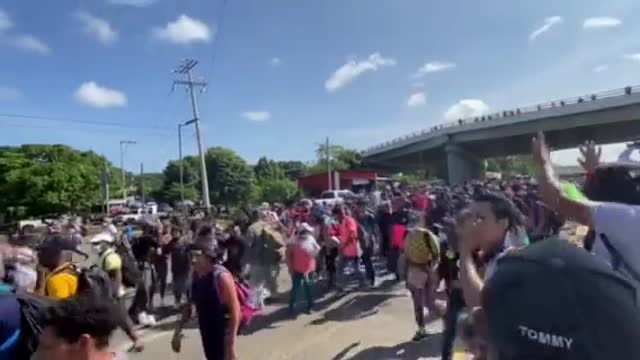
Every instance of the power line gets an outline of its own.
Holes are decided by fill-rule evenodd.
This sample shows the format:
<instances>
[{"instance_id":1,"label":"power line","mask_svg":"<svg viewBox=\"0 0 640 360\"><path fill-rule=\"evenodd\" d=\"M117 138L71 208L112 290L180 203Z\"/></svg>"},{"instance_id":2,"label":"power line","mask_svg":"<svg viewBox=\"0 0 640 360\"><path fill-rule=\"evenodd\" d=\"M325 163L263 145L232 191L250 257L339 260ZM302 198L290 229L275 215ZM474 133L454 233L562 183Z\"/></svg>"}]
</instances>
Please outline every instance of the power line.
<instances>
[{"instance_id":1,"label":"power line","mask_svg":"<svg viewBox=\"0 0 640 360\"><path fill-rule=\"evenodd\" d=\"M8 113L0 113L0 117L9 118L13 118L37 120L58 122L79 124L84 125L99 126L114 127L135 130L149 130L161 132L169 132L173 130L172 128L164 127L144 127L122 123L98 121L92 121L68 118L60 117L55 117L35 115Z\"/></svg>"},{"instance_id":2,"label":"power line","mask_svg":"<svg viewBox=\"0 0 640 360\"><path fill-rule=\"evenodd\" d=\"M5 126L12 129L19 128L36 130L55 130L55 132L73 132L85 134L92 134L94 135L98 132L112 134L122 134L122 129L118 128L91 129L79 127L64 127L49 125L26 124L4 123L0 120L0 127ZM143 137L153 137L162 140L169 139L168 132L158 132L154 133L152 132L142 131L136 134Z\"/></svg>"}]
</instances>

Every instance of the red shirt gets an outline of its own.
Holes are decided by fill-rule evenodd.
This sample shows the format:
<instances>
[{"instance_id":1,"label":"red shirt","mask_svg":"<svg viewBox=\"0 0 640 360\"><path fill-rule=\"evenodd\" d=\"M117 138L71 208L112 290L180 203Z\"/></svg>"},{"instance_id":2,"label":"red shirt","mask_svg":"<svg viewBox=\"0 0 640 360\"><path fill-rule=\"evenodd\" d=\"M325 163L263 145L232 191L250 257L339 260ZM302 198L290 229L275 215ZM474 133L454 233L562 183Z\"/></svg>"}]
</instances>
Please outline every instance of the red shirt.
<instances>
[{"instance_id":1,"label":"red shirt","mask_svg":"<svg viewBox=\"0 0 640 360\"><path fill-rule=\"evenodd\" d=\"M340 241L340 248L343 256L348 257L358 257L358 233L357 224L354 218L350 216L345 216L343 220L340 223L332 225L331 234L332 236L336 236Z\"/></svg>"},{"instance_id":2,"label":"red shirt","mask_svg":"<svg viewBox=\"0 0 640 360\"><path fill-rule=\"evenodd\" d=\"M415 195L413 201L413 205L416 210L419 210L424 211L428 209L429 204L429 200L427 195L423 193L422 193Z\"/></svg>"}]
</instances>

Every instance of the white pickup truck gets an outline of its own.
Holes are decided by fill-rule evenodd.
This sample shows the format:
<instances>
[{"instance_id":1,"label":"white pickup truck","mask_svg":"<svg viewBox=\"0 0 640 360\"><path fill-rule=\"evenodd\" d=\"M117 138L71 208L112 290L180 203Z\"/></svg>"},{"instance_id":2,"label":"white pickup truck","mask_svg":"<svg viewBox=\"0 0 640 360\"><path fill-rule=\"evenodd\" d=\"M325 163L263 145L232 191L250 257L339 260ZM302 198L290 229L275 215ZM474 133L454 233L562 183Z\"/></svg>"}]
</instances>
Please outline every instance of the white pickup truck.
<instances>
[{"instance_id":1,"label":"white pickup truck","mask_svg":"<svg viewBox=\"0 0 640 360\"><path fill-rule=\"evenodd\" d=\"M163 217L166 213L161 213L157 211L157 207L152 206L148 206L148 207L136 209L136 210L130 213L117 216L114 220L115 223L121 225L125 224L130 225L134 224L138 222L146 215L154 215L159 217Z\"/></svg>"},{"instance_id":2,"label":"white pickup truck","mask_svg":"<svg viewBox=\"0 0 640 360\"><path fill-rule=\"evenodd\" d=\"M313 200L316 204L332 206L337 204L344 203L345 199L354 198L357 196L350 190L329 190L321 193L321 196L317 199Z\"/></svg>"}]
</instances>

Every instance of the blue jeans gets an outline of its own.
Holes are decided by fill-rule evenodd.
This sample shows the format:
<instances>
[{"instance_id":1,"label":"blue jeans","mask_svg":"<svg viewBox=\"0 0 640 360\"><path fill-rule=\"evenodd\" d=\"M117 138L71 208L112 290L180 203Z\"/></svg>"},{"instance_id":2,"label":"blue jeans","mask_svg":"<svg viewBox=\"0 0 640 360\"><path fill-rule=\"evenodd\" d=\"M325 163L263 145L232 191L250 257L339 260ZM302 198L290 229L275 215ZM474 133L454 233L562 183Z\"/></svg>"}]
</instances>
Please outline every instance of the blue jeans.
<instances>
[{"instance_id":1,"label":"blue jeans","mask_svg":"<svg viewBox=\"0 0 640 360\"><path fill-rule=\"evenodd\" d=\"M339 264L338 273L339 285L343 286L347 286L347 281L349 277L355 277L362 283L364 283L365 279L360 269L359 263L360 257L347 257L341 256L339 259ZM353 269L353 273L349 276L345 274L345 270L350 264Z\"/></svg>"},{"instance_id":2,"label":"blue jeans","mask_svg":"<svg viewBox=\"0 0 640 360\"><path fill-rule=\"evenodd\" d=\"M456 329L459 315L465 307L465 303L462 291L460 288L454 288L449 292L449 296L446 311L444 322L444 327L442 347L442 360L450 360L452 356L453 345L456 337Z\"/></svg>"},{"instance_id":3,"label":"blue jeans","mask_svg":"<svg viewBox=\"0 0 640 360\"><path fill-rule=\"evenodd\" d=\"M303 288L305 295L307 303L307 311L311 311L313 307L313 303L312 286L308 275L293 272L292 277L292 286L290 294L289 303L289 309L292 313L294 311L297 295L301 287Z\"/></svg>"}]
</instances>

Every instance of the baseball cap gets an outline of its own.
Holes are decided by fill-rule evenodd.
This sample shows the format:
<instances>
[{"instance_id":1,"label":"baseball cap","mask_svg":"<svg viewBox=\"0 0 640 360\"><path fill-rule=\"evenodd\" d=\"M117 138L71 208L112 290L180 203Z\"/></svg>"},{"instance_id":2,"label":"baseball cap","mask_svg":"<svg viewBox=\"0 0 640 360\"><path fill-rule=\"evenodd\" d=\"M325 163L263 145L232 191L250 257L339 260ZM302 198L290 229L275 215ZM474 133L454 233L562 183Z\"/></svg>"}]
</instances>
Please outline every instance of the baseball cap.
<instances>
[{"instance_id":1,"label":"baseball cap","mask_svg":"<svg viewBox=\"0 0 640 360\"><path fill-rule=\"evenodd\" d=\"M304 222L299 225L298 226L298 232L304 232L313 233L314 230L312 226L305 222Z\"/></svg>"},{"instance_id":2,"label":"baseball cap","mask_svg":"<svg viewBox=\"0 0 640 360\"><path fill-rule=\"evenodd\" d=\"M90 241L91 244L96 244L101 242L112 243L116 240L114 238L111 233L104 232L96 235L91 238Z\"/></svg>"},{"instance_id":3,"label":"baseball cap","mask_svg":"<svg viewBox=\"0 0 640 360\"><path fill-rule=\"evenodd\" d=\"M59 236L54 236L41 242L37 249L39 254L54 254L59 253L63 251L69 251L83 256L88 258L88 254L78 249L77 247L70 238L63 237Z\"/></svg>"},{"instance_id":4,"label":"baseball cap","mask_svg":"<svg viewBox=\"0 0 640 360\"><path fill-rule=\"evenodd\" d=\"M550 360L571 359L589 360L635 358L640 356L640 313L637 288L634 283L613 271L610 266L582 249L559 239L548 239L504 256L498 261L497 270L487 281L483 289L482 302L487 321L490 350L498 360L546 359Z\"/></svg>"}]
</instances>

